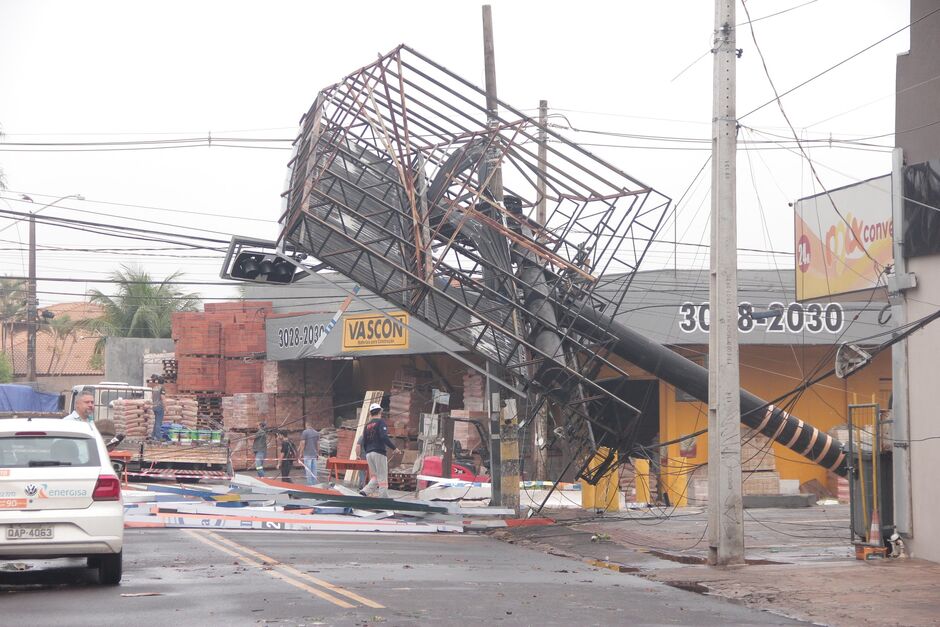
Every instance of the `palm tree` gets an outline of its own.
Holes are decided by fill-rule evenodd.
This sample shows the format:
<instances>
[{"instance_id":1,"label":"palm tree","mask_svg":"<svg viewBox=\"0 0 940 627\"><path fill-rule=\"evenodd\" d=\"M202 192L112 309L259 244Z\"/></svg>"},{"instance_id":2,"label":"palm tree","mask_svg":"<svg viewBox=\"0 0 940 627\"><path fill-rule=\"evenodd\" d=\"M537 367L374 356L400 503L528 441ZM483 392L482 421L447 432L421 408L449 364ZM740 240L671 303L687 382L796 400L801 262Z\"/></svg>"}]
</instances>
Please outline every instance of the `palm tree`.
<instances>
[{"instance_id":1,"label":"palm tree","mask_svg":"<svg viewBox=\"0 0 940 627\"><path fill-rule=\"evenodd\" d=\"M52 349L49 356L49 362L46 368L46 375L60 374L60 364L70 357L75 347L76 332L80 329L84 329L87 325L85 320L72 320L67 314L51 319L41 319L38 331L47 335L52 339Z\"/></svg>"},{"instance_id":2,"label":"palm tree","mask_svg":"<svg viewBox=\"0 0 940 627\"><path fill-rule=\"evenodd\" d=\"M22 318L25 313L26 308L27 288L27 281L20 279L14 279L6 277L0 277L0 319L5 320L10 320Z\"/></svg>"},{"instance_id":3,"label":"palm tree","mask_svg":"<svg viewBox=\"0 0 940 627\"><path fill-rule=\"evenodd\" d=\"M25 280L0 277L0 351L6 350L8 336L12 343L12 331L14 323L24 321L26 312L27 284Z\"/></svg>"},{"instance_id":4,"label":"palm tree","mask_svg":"<svg viewBox=\"0 0 940 627\"><path fill-rule=\"evenodd\" d=\"M121 270L116 271L110 275L115 295L109 296L97 290L90 290L90 302L104 306L103 317L86 321L86 328L99 333L103 336L159 338L171 337L171 320L173 312L186 311L196 311L200 302L198 295L194 293L185 294L172 284L183 275L179 272L175 272L159 282L153 280L148 272L137 266L122 266ZM103 348L103 342L99 340L99 346Z\"/></svg>"}]
</instances>

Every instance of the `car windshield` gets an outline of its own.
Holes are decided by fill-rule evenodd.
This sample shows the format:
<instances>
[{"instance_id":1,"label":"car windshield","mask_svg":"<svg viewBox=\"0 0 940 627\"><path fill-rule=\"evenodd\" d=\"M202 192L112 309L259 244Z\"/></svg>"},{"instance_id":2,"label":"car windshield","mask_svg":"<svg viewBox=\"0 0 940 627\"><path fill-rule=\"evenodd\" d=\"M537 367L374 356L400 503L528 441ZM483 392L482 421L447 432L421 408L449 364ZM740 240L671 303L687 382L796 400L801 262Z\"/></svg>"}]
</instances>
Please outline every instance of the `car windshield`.
<instances>
[{"instance_id":1,"label":"car windshield","mask_svg":"<svg viewBox=\"0 0 940 627\"><path fill-rule=\"evenodd\" d=\"M92 438L79 436L63 436L29 435L31 436L0 437L0 468L48 467L53 466L72 466L87 467L100 465L96 440Z\"/></svg>"}]
</instances>

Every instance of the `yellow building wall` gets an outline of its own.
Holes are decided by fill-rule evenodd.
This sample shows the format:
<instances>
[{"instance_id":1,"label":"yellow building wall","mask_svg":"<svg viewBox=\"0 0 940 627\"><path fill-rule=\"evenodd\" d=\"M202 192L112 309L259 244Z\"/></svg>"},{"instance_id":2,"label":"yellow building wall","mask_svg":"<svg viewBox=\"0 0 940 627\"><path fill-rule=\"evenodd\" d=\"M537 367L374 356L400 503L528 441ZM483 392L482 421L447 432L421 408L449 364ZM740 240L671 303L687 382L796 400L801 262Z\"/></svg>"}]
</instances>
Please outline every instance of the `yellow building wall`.
<instances>
[{"instance_id":1,"label":"yellow building wall","mask_svg":"<svg viewBox=\"0 0 940 627\"><path fill-rule=\"evenodd\" d=\"M868 403L874 400L886 408L890 391L891 361L890 353L886 351L875 358L872 364L847 379L839 379L833 376L805 391L795 400L783 401L777 404L792 414L824 431L847 422L848 404L853 403ZM741 346L740 353L742 387L761 398L770 401L792 390L805 379L833 368L833 353L829 347L767 346ZM677 401L675 387L660 383L660 441L670 441L708 427L707 407L704 403ZM708 452L708 434L697 436L695 456L687 458L680 456L680 444L668 446L666 463L662 467L662 479L673 504L687 505L688 476L700 465L706 463ZM779 444L773 444L773 451L776 457L776 467L781 479L796 479L802 484L814 478L825 485L827 481L826 470Z\"/></svg>"}]
</instances>

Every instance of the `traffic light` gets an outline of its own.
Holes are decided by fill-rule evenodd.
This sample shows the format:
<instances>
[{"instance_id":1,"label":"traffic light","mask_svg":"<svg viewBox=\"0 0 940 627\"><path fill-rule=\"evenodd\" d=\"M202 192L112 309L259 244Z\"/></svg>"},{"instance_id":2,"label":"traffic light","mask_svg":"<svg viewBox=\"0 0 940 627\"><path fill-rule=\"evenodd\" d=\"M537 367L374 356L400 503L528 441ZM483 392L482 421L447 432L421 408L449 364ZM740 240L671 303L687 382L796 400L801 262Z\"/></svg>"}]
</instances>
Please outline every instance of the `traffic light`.
<instances>
[{"instance_id":1,"label":"traffic light","mask_svg":"<svg viewBox=\"0 0 940 627\"><path fill-rule=\"evenodd\" d=\"M224 279L279 284L290 284L308 276L312 270L301 263L307 256L300 251L280 249L275 242L245 237L232 237L219 277Z\"/></svg>"},{"instance_id":2,"label":"traffic light","mask_svg":"<svg viewBox=\"0 0 940 627\"><path fill-rule=\"evenodd\" d=\"M274 253L246 252L241 252L236 257L231 269L231 277L236 279L283 284L292 283L295 274L299 268L292 260Z\"/></svg>"}]
</instances>

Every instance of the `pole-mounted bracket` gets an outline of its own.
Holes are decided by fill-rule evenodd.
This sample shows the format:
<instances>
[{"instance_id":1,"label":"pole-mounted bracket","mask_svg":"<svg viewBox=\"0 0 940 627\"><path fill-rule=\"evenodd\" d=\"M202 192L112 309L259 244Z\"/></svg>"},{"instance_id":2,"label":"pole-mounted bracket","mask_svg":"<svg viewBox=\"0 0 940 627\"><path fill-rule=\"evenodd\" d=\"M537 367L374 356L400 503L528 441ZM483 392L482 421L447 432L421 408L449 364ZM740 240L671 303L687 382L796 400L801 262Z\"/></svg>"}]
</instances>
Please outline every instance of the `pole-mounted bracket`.
<instances>
[{"instance_id":1,"label":"pole-mounted bracket","mask_svg":"<svg viewBox=\"0 0 940 627\"><path fill-rule=\"evenodd\" d=\"M835 373L838 378L844 378L853 372L864 366L871 361L872 355L858 345L851 343L845 343L840 345L837 351L835 361Z\"/></svg>"}]
</instances>

